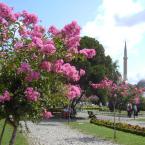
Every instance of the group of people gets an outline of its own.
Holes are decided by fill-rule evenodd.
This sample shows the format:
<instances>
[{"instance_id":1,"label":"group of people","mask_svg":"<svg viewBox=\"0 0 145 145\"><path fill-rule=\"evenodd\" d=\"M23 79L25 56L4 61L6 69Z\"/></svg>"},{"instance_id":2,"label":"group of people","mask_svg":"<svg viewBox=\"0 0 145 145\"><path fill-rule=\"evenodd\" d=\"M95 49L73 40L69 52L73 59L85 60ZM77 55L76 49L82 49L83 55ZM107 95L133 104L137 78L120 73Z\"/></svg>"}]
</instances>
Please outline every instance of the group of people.
<instances>
[{"instance_id":1,"label":"group of people","mask_svg":"<svg viewBox=\"0 0 145 145\"><path fill-rule=\"evenodd\" d=\"M73 118L76 114L76 110L72 108L70 107L72 106L65 106L62 112L62 117L67 119L68 118Z\"/></svg>"},{"instance_id":2,"label":"group of people","mask_svg":"<svg viewBox=\"0 0 145 145\"><path fill-rule=\"evenodd\" d=\"M127 111L129 119L133 114L134 118L136 116L138 116L138 110L139 112L137 105L136 104L128 103L127 106Z\"/></svg>"}]
</instances>

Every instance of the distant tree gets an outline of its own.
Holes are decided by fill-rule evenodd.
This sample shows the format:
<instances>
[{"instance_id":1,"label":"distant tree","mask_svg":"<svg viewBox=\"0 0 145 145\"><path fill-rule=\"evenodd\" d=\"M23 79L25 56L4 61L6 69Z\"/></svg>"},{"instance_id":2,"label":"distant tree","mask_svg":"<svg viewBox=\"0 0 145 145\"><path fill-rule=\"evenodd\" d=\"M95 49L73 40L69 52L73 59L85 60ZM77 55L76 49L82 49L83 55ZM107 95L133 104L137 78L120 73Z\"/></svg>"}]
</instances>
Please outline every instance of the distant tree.
<instances>
[{"instance_id":1,"label":"distant tree","mask_svg":"<svg viewBox=\"0 0 145 145\"><path fill-rule=\"evenodd\" d=\"M80 85L82 90L84 90L81 96L80 97L75 99L72 103L72 107L74 107L80 100L83 95L88 96L95 95L99 97L101 102L105 105L105 104L107 100L106 95L107 95L105 91L99 90L94 90L90 85L90 83L93 83L100 82L105 76L115 82L119 81L118 80L118 76L120 76L120 74L118 70L117 62L113 62L110 56L109 55L107 56L105 55L105 51L102 45L96 39L89 37L85 36L81 38L80 45L80 49L86 48L91 49L89 48L94 48L96 51L96 56L89 60L78 58L73 61L73 64L78 68L82 68L86 71L86 75L82 76L79 82Z\"/></svg>"},{"instance_id":2,"label":"distant tree","mask_svg":"<svg viewBox=\"0 0 145 145\"><path fill-rule=\"evenodd\" d=\"M141 88L145 87L145 80L141 80L137 83L137 87L143 87Z\"/></svg>"}]
</instances>

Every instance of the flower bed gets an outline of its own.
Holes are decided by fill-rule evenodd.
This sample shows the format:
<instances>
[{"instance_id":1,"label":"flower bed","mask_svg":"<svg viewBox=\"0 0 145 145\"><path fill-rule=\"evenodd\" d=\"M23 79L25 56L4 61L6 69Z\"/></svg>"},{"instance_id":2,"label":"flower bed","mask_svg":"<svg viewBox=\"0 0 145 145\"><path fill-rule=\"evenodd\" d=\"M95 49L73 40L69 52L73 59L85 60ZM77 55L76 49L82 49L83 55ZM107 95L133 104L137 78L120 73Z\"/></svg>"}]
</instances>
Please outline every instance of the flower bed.
<instances>
[{"instance_id":1,"label":"flower bed","mask_svg":"<svg viewBox=\"0 0 145 145\"><path fill-rule=\"evenodd\" d=\"M119 123L121 122L117 123L116 124L116 129L122 131L135 134L143 136L145 136L145 127L141 127L138 125L134 125L123 123ZM91 123L98 125L103 126L110 128L114 128L114 123L112 121L106 120L99 120L95 118L93 118L90 120L90 124Z\"/></svg>"}]
</instances>

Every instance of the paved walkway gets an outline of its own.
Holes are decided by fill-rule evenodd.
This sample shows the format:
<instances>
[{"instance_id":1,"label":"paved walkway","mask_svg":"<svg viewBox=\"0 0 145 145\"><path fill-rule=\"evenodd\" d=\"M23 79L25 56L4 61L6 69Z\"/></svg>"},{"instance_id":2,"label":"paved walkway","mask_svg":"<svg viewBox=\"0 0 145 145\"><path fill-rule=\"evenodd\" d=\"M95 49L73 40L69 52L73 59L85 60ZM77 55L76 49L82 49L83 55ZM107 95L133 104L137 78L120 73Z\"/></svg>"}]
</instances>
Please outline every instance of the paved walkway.
<instances>
[{"instance_id":1,"label":"paved walkway","mask_svg":"<svg viewBox=\"0 0 145 145\"><path fill-rule=\"evenodd\" d=\"M134 120L133 118L123 117L118 118L120 117L116 117L116 122L121 122L134 125L138 125L142 127L145 127L145 122L141 121L137 121L137 118L145 118L145 116L140 116L142 117L138 117ZM98 114L95 116L99 119L106 120L112 120L112 122L114 118L115 117L106 115L100 114L101 115ZM78 115L79 116L85 119L87 120L85 121L90 121L88 120L88 116L87 112L79 112Z\"/></svg>"},{"instance_id":2,"label":"paved walkway","mask_svg":"<svg viewBox=\"0 0 145 145\"><path fill-rule=\"evenodd\" d=\"M37 124L37 125L30 122L29 121L28 126L31 132L29 135L29 137L30 145L116 145L118 144L114 144L109 141L107 141L100 139L94 137L89 135L86 135L74 129L72 129L66 125L65 125L61 122L54 121L50 121L48 122L42 122L39 124Z\"/></svg>"},{"instance_id":3,"label":"paved walkway","mask_svg":"<svg viewBox=\"0 0 145 145\"><path fill-rule=\"evenodd\" d=\"M112 143L109 141L105 141L105 140L93 137L94 136L84 134L74 129L72 129L68 126L64 124L62 119L60 120L55 120L51 119L50 121L45 121L38 124L34 124L30 122L28 122L28 126L30 130L29 137L29 139L30 145L117 145L117 144ZM126 117L121 117L121 122L126 122L126 123L138 125L143 126L145 127L145 122L143 122L131 120ZM89 122L88 115L86 112L80 112L79 114L78 112L78 117L84 118L82 120L82 122L88 121L86 122ZM103 119L112 120L113 118L112 116L98 115L97 116L98 118ZM81 122L80 119L79 122ZM118 118L117 119L118 121Z\"/></svg>"}]
</instances>

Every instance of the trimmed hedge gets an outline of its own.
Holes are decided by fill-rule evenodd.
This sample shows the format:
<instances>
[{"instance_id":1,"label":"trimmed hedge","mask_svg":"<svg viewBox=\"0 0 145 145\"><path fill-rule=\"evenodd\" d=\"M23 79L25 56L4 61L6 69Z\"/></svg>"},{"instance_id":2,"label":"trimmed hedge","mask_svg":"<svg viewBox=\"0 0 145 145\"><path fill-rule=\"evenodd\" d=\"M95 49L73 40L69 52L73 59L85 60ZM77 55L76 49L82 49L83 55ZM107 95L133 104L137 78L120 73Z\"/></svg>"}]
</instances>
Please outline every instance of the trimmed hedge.
<instances>
[{"instance_id":1,"label":"trimmed hedge","mask_svg":"<svg viewBox=\"0 0 145 145\"><path fill-rule=\"evenodd\" d=\"M138 135L145 136L145 127L141 127L138 125L134 125L123 123L119 123L121 122L117 123L116 124L116 130L124 131L125 132L132 133ZM110 128L112 128L113 130L114 126L114 123L112 121L106 120L99 120L95 118L93 118L90 120L90 124L91 123L98 125L103 126Z\"/></svg>"},{"instance_id":2,"label":"trimmed hedge","mask_svg":"<svg viewBox=\"0 0 145 145\"><path fill-rule=\"evenodd\" d=\"M109 111L109 108L108 107L104 107L94 106L85 106L83 107L82 108L82 109L87 110L92 110L105 111Z\"/></svg>"}]
</instances>

